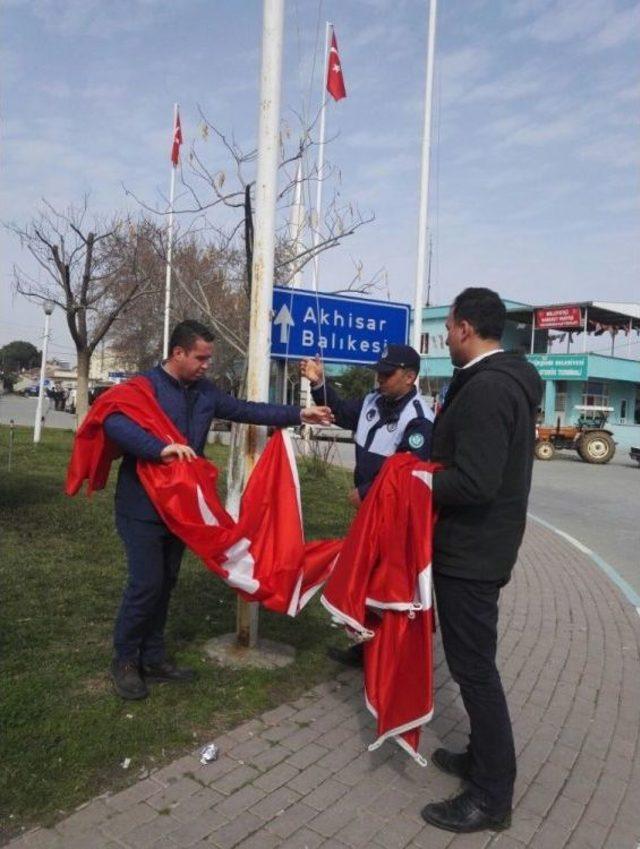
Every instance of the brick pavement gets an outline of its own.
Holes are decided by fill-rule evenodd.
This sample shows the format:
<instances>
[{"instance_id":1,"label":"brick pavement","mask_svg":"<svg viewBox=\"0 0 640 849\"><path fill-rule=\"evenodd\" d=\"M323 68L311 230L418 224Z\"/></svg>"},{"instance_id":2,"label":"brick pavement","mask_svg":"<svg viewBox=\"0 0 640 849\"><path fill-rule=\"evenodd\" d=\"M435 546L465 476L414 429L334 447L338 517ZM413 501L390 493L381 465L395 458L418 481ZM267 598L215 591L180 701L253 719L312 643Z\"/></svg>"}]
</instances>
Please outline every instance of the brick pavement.
<instances>
[{"instance_id":1,"label":"brick pavement","mask_svg":"<svg viewBox=\"0 0 640 849\"><path fill-rule=\"evenodd\" d=\"M217 741L223 754L215 763L202 767L195 754L189 754L122 792L97 798L51 829L35 829L10 842L11 849L251 849L336 849L366 847L377 849L484 849L635 849L640 843L640 761L638 751L640 616L587 557L552 532L530 522L514 577L502 596L499 657L514 723L519 769L512 829L501 834L453 835L424 825L418 813L425 803L455 793L459 783L430 766L422 770L391 742L372 754L365 747L373 738L373 724L363 705L359 673L349 672L229 732ZM425 755L441 743L454 748L465 744L466 722L456 686L450 680L438 646L436 716L422 737Z\"/></svg>"}]
</instances>

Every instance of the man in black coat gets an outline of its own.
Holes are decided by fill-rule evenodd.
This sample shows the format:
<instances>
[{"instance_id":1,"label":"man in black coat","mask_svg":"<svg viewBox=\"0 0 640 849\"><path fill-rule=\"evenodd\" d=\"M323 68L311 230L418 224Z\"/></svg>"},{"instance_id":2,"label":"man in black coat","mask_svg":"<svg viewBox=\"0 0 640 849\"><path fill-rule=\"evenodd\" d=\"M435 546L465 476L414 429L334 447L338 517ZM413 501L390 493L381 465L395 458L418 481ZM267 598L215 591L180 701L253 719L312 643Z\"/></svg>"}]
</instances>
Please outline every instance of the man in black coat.
<instances>
[{"instance_id":1,"label":"man in black coat","mask_svg":"<svg viewBox=\"0 0 640 849\"><path fill-rule=\"evenodd\" d=\"M450 800L426 805L421 816L430 824L455 832L505 829L510 825L516 767L512 728L505 696L496 662L498 603L499 591L509 580L524 533L532 468L536 414L543 388L536 369L522 356L503 352L500 343L507 315L504 305L496 292L482 288L467 288L454 300L446 324L451 359L456 369L440 413L435 420L432 443L432 459L446 467L434 476L433 491L439 513L434 538L433 572L438 614L446 660L457 684L471 725L468 749L461 754L439 749L432 754L435 766L466 781L465 791Z\"/></svg>"}]
</instances>

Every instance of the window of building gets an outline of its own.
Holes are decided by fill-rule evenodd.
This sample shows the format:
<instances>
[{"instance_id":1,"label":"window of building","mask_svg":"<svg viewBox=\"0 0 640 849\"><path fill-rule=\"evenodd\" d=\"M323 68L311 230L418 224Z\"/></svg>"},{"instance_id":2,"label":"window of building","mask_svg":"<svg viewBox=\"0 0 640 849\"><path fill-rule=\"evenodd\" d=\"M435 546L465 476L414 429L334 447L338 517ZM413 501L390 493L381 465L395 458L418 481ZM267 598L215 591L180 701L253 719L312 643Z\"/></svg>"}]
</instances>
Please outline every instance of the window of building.
<instances>
[{"instance_id":1,"label":"window of building","mask_svg":"<svg viewBox=\"0 0 640 849\"><path fill-rule=\"evenodd\" d=\"M636 395L634 409L634 424L640 424L640 386L636 386Z\"/></svg>"},{"instance_id":2,"label":"window of building","mask_svg":"<svg viewBox=\"0 0 640 849\"><path fill-rule=\"evenodd\" d=\"M588 381L585 385L583 396L582 404L590 406L609 406L609 397L608 384L604 382L594 381Z\"/></svg>"},{"instance_id":3,"label":"window of building","mask_svg":"<svg viewBox=\"0 0 640 849\"><path fill-rule=\"evenodd\" d=\"M628 400L624 399L621 401L620 408L620 419L621 423L626 421L627 411L627 401Z\"/></svg>"},{"instance_id":4,"label":"window of building","mask_svg":"<svg viewBox=\"0 0 640 849\"><path fill-rule=\"evenodd\" d=\"M422 333L420 337L420 354L425 354L425 355L429 353L429 333Z\"/></svg>"}]
</instances>

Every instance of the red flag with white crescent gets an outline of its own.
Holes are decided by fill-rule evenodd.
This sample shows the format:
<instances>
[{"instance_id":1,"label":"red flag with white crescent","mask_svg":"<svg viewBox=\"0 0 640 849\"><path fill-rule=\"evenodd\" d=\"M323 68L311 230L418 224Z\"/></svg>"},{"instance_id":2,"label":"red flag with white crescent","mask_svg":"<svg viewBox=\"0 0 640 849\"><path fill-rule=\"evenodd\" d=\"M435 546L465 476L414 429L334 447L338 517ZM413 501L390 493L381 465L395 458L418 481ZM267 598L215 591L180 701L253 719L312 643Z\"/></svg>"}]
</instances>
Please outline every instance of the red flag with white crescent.
<instances>
[{"instance_id":1,"label":"red flag with white crescent","mask_svg":"<svg viewBox=\"0 0 640 849\"><path fill-rule=\"evenodd\" d=\"M346 91L335 33L332 29L332 40L329 55L326 86L327 89L336 102L346 97Z\"/></svg>"},{"instance_id":2,"label":"red flag with white crescent","mask_svg":"<svg viewBox=\"0 0 640 849\"><path fill-rule=\"evenodd\" d=\"M180 147L183 141L182 136L179 112L176 112L176 118L173 131L173 139L171 153L171 160L174 167L177 167L179 161Z\"/></svg>"}]
</instances>

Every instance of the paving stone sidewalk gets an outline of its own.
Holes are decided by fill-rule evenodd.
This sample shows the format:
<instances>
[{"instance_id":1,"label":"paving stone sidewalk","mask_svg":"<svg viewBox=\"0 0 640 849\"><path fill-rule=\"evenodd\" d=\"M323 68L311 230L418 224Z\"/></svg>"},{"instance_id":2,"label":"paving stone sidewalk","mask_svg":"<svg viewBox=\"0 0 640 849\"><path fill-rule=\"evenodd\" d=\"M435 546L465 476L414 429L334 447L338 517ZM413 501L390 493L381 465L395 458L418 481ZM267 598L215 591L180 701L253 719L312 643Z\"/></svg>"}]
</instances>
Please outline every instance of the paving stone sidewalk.
<instances>
[{"instance_id":1,"label":"paving stone sidewalk","mask_svg":"<svg viewBox=\"0 0 640 849\"><path fill-rule=\"evenodd\" d=\"M217 739L223 755L214 763L201 767L196 754L187 755L122 792L96 798L54 828L31 830L9 844L12 849L234 849L334 849L369 847L376 849L480 849L487 846L509 849L635 849L640 843L640 759L638 755L640 688L640 616L591 560L558 536L531 521L515 573L502 598L499 657L514 723L519 769L512 829L500 834L454 835L426 826L418 815L423 804L456 793L459 783L431 766L419 768L392 742L372 754L366 748L373 738L373 724L363 704L360 674L349 672ZM436 746L462 747L466 741L466 721L456 686L451 682L438 646L436 716L423 735L422 751L427 755Z\"/></svg>"}]
</instances>

